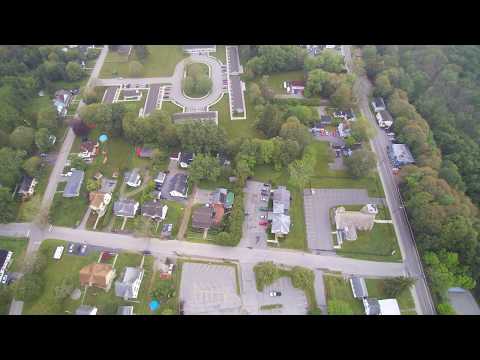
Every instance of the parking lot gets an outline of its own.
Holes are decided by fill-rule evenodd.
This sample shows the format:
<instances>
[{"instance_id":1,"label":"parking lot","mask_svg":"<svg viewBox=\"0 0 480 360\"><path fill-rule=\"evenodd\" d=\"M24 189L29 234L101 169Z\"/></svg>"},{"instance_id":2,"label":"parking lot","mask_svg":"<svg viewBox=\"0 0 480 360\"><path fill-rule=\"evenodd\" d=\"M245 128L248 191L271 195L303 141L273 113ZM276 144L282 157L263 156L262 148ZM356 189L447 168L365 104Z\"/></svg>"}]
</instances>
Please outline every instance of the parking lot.
<instances>
[{"instance_id":1,"label":"parking lot","mask_svg":"<svg viewBox=\"0 0 480 360\"><path fill-rule=\"evenodd\" d=\"M384 204L384 198L373 198L369 197L367 191L363 189L314 189L314 195L308 190L304 190L304 206L308 248L314 251L333 251L333 240L331 227L329 217L329 209L339 205L363 205L368 203L379 204Z\"/></svg>"},{"instance_id":2,"label":"parking lot","mask_svg":"<svg viewBox=\"0 0 480 360\"><path fill-rule=\"evenodd\" d=\"M259 222L267 220L260 217L262 216L266 216L268 213L259 209L268 206L268 198L262 196L261 191L264 187L263 183L255 181L247 181L244 191L245 197L245 211L246 215L243 227L243 238L241 239L240 246L246 247L265 248L267 247L267 241L266 226L260 225ZM267 200L263 202L262 198Z\"/></svg>"},{"instance_id":3,"label":"parking lot","mask_svg":"<svg viewBox=\"0 0 480 360\"><path fill-rule=\"evenodd\" d=\"M237 292L237 284L235 270L234 266L229 266L217 264L197 263L185 262L182 267L181 283L180 288L180 301L184 301L184 315L203 314L201 315L230 314L228 315L240 314L242 302L240 297Z\"/></svg>"}]
</instances>

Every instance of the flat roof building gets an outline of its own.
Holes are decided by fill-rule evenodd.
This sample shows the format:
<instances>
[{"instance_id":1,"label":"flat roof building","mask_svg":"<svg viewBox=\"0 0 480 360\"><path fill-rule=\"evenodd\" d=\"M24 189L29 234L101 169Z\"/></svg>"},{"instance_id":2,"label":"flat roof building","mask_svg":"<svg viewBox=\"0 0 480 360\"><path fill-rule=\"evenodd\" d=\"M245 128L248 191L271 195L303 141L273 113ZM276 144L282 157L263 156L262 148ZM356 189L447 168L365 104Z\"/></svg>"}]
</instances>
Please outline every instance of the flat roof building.
<instances>
[{"instance_id":1,"label":"flat roof building","mask_svg":"<svg viewBox=\"0 0 480 360\"><path fill-rule=\"evenodd\" d=\"M388 149L388 153L391 160L395 166L402 166L415 163L415 161L407 145L403 144L392 144Z\"/></svg>"}]
</instances>

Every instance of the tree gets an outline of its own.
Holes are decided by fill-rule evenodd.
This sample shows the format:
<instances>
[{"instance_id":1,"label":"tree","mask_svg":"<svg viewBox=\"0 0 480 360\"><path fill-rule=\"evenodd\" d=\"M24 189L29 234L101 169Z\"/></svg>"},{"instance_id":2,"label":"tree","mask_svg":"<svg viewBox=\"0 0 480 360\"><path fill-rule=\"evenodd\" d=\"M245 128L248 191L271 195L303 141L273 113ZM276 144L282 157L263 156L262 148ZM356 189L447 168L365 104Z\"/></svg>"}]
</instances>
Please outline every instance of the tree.
<instances>
[{"instance_id":1,"label":"tree","mask_svg":"<svg viewBox=\"0 0 480 360\"><path fill-rule=\"evenodd\" d=\"M225 232L221 232L216 236L215 241L215 243L220 245L227 246L231 244L232 238L229 233Z\"/></svg>"},{"instance_id":2,"label":"tree","mask_svg":"<svg viewBox=\"0 0 480 360\"><path fill-rule=\"evenodd\" d=\"M71 167L77 169L82 170L86 170L87 166L87 165L84 160L80 158L77 156L73 156L71 160Z\"/></svg>"},{"instance_id":3,"label":"tree","mask_svg":"<svg viewBox=\"0 0 480 360\"><path fill-rule=\"evenodd\" d=\"M80 110L79 115L83 122L88 126L92 128L96 127L97 128L104 131L111 131L113 127L112 118L112 106L109 104L98 104L94 103L83 107Z\"/></svg>"},{"instance_id":4,"label":"tree","mask_svg":"<svg viewBox=\"0 0 480 360\"><path fill-rule=\"evenodd\" d=\"M300 123L300 122L297 118L292 116L288 118L284 124L281 127L279 135L283 138L293 140L297 142L300 146L302 150L313 140L311 134L306 126Z\"/></svg>"},{"instance_id":5,"label":"tree","mask_svg":"<svg viewBox=\"0 0 480 360\"><path fill-rule=\"evenodd\" d=\"M77 118L73 120L72 125L72 129L76 136L83 137L87 136L91 129L84 121L79 118Z\"/></svg>"},{"instance_id":6,"label":"tree","mask_svg":"<svg viewBox=\"0 0 480 360\"><path fill-rule=\"evenodd\" d=\"M100 182L94 179L87 179L86 186L86 188L88 192L92 192L97 191L100 187Z\"/></svg>"},{"instance_id":7,"label":"tree","mask_svg":"<svg viewBox=\"0 0 480 360\"><path fill-rule=\"evenodd\" d=\"M247 95L251 103L255 104L253 105L263 104L265 103L265 99L263 98L261 90L259 86L255 83L251 83L248 88L248 90Z\"/></svg>"},{"instance_id":8,"label":"tree","mask_svg":"<svg viewBox=\"0 0 480 360\"><path fill-rule=\"evenodd\" d=\"M170 308L164 308L166 309L162 310L161 315L175 315L176 311Z\"/></svg>"},{"instance_id":9,"label":"tree","mask_svg":"<svg viewBox=\"0 0 480 360\"><path fill-rule=\"evenodd\" d=\"M352 156L348 157L344 160L347 170L350 175L355 178L359 178L364 177L370 174L370 172L374 170L376 165L376 161L374 153L370 150L362 149L353 152Z\"/></svg>"},{"instance_id":10,"label":"tree","mask_svg":"<svg viewBox=\"0 0 480 360\"><path fill-rule=\"evenodd\" d=\"M254 267L254 273L255 271L257 290L259 291L263 291L264 287L271 284L280 277L280 273L278 268L273 262L269 261L270 262L265 262L257 263Z\"/></svg>"},{"instance_id":11,"label":"tree","mask_svg":"<svg viewBox=\"0 0 480 360\"><path fill-rule=\"evenodd\" d=\"M7 188L13 188L20 179L21 173L21 166L26 155L26 151L16 151L12 149L8 148L2 148L0 151L0 184Z\"/></svg>"},{"instance_id":12,"label":"tree","mask_svg":"<svg viewBox=\"0 0 480 360\"><path fill-rule=\"evenodd\" d=\"M44 288L44 279L41 275L33 273L27 273L17 282L16 287L16 298L27 302L32 301L39 298L43 292Z\"/></svg>"},{"instance_id":13,"label":"tree","mask_svg":"<svg viewBox=\"0 0 480 360\"><path fill-rule=\"evenodd\" d=\"M311 162L303 160L296 160L289 164L288 167L289 177L289 181L291 184L299 189L302 189L306 187L314 173L314 170Z\"/></svg>"},{"instance_id":14,"label":"tree","mask_svg":"<svg viewBox=\"0 0 480 360\"><path fill-rule=\"evenodd\" d=\"M41 164L41 158L37 156L33 156L26 160L23 164L23 168L28 175L32 177L36 175Z\"/></svg>"},{"instance_id":15,"label":"tree","mask_svg":"<svg viewBox=\"0 0 480 360\"><path fill-rule=\"evenodd\" d=\"M73 282L71 278L63 278L60 284L56 285L54 288L54 295L55 299L59 302L61 302L70 296L70 295L74 289L74 287Z\"/></svg>"},{"instance_id":16,"label":"tree","mask_svg":"<svg viewBox=\"0 0 480 360\"><path fill-rule=\"evenodd\" d=\"M346 83L342 83L335 91L332 95L331 98L332 105L341 109L347 109L352 107L354 102L353 101L352 86Z\"/></svg>"},{"instance_id":17,"label":"tree","mask_svg":"<svg viewBox=\"0 0 480 360\"><path fill-rule=\"evenodd\" d=\"M400 277L386 278L384 284L384 290L386 295L390 298L396 298L406 291L415 284L416 279L399 276Z\"/></svg>"},{"instance_id":18,"label":"tree","mask_svg":"<svg viewBox=\"0 0 480 360\"><path fill-rule=\"evenodd\" d=\"M351 133L357 142L365 142L374 137L376 132L375 129L367 119L363 116L359 116L357 120L351 124Z\"/></svg>"},{"instance_id":19,"label":"tree","mask_svg":"<svg viewBox=\"0 0 480 360\"><path fill-rule=\"evenodd\" d=\"M20 150L24 150L29 151L34 143L34 129L30 127L18 126L10 135L10 142L13 147Z\"/></svg>"},{"instance_id":20,"label":"tree","mask_svg":"<svg viewBox=\"0 0 480 360\"><path fill-rule=\"evenodd\" d=\"M101 99L100 97L94 89L86 89L84 92L83 96L83 100L86 105L89 105L94 103L98 103L102 100Z\"/></svg>"},{"instance_id":21,"label":"tree","mask_svg":"<svg viewBox=\"0 0 480 360\"><path fill-rule=\"evenodd\" d=\"M291 272L291 276L292 284L295 288L302 289L306 289L313 288L313 285L315 276L312 270L303 267L297 266L296 266L292 268Z\"/></svg>"},{"instance_id":22,"label":"tree","mask_svg":"<svg viewBox=\"0 0 480 360\"><path fill-rule=\"evenodd\" d=\"M76 62L71 62L68 62L65 69L67 77L69 81L76 81L81 79L84 73L80 66L81 65Z\"/></svg>"},{"instance_id":23,"label":"tree","mask_svg":"<svg viewBox=\"0 0 480 360\"><path fill-rule=\"evenodd\" d=\"M194 159L189 168L189 174L192 181L196 183L204 179L210 181L215 182L218 178L220 174L221 170L220 164L218 161L218 159L209 155L197 154Z\"/></svg>"},{"instance_id":24,"label":"tree","mask_svg":"<svg viewBox=\"0 0 480 360\"><path fill-rule=\"evenodd\" d=\"M342 300L332 300L328 302L327 309L329 315L352 315L354 314L352 309L348 303Z\"/></svg>"},{"instance_id":25,"label":"tree","mask_svg":"<svg viewBox=\"0 0 480 360\"><path fill-rule=\"evenodd\" d=\"M7 188L0 185L0 223L9 223L14 221L16 216L15 215L16 211L15 210L15 203L10 192Z\"/></svg>"},{"instance_id":26,"label":"tree","mask_svg":"<svg viewBox=\"0 0 480 360\"><path fill-rule=\"evenodd\" d=\"M38 112L37 117L37 128L39 128L56 129L58 125L58 117L56 109L52 106L50 106L42 109Z\"/></svg>"},{"instance_id":27,"label":"tree","mask_svg":"<svg viewBox=\"0 0 480 360\"><path fill-rule=\"evenodd\" d=\"M136 61L132 61L129 66L129 75L132 77L139 77L143 76L144 72L144 67L140 62Z\"/></svg>"},{"instance_id":28,"label":"tree","mask_svg":"<svg viewBox=\"0 0 480 360\"><path fill-rule=\"evenodd\" d=\"M45 128L41 128L36 131L35 136L35 144L41 153L47 153L53 146L50 136L49 131Z\"/></svg>"}]
</instances>

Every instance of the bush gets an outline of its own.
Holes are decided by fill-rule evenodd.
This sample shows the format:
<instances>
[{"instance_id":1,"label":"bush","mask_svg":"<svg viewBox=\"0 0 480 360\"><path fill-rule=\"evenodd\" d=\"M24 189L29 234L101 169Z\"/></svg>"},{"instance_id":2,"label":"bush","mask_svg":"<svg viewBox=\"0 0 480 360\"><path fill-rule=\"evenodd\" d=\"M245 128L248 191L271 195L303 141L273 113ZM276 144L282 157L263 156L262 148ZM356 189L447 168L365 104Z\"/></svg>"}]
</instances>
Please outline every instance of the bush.
<instances>
[{"instance_id":1,"label":"bush","mask_svg":"<svg viewBox=\"0 0 480 360\"><path fill-rule=\"evenodd\" d=\"M401 295L403 292L408 290L415 282L415 278L409 278L400 276L386 279L384 283L384 290L386 295L391 298L395 298Z\"/></svg>"},{"instance_id":2,"label":"bush","mask_svg":"<svg viewBox=\"0 0 480 360\"><path fill-rule=\"evenodd\" d=\"M453 307L448 303L441 303L437 305L437 311L439 315L456 315L456 313Z\"/></svg>"},{"instance_id":3,"label":"bush","mask_svg":"<svg viewBox=\"0 0 480 360\"><path fill-rule=\"evenodd\" d=\"M297 266L295 266L291 271L291 277L292 283L295 288L302 289L304 290L308 288L313 288L313 285L315 276L312 270L303 267Z\"/></svg>"},{"instance_id":4,"label":"bush","mask_svg":"<svg viewBox=\"0 0 480 360\"><path fill-rule=\"evenodd\" d=\"M308 315L322 315L322 313L320 309L318 308L314 308L316 309L312 309L308 311Z\"/></svg>"},{"instance_id":5,"label":"bush","mask_svg":"<svg viewBox=\"0 0 480 360\"><path fill-rule=\"evenodd\" d=\"M269 261L270 262L262 262L255 265L254 270L256 278L257 291L263 291L264 287L271 284L275 281L280 277L280 272L277 266L273 262Z\"/></svg>"},{"instance_id":6,"label":"bush","mask_svg":"<svg viewBox=\"0 0 480 360\"><path fill-rule=\"evenodd\" d=\"M41 275L33 273L27 273L20 279L16 285L16 293L15 297L22 300L27 302L32 301L40 297L44 289L44 279Z\"/></svg>"}]
</instances>

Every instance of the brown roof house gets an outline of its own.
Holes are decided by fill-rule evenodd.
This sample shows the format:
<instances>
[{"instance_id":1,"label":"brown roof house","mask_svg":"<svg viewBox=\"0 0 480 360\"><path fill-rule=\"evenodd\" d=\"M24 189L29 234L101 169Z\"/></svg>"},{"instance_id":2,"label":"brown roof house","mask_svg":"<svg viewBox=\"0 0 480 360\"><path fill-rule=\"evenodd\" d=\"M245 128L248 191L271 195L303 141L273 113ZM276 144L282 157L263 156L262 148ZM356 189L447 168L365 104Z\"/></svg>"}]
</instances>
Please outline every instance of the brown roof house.
<instances>
[{"instance_id":1,"label":"brown roof house","mask_svg":"<svg viewBox=\"0 0 480 360\"><path fill-rule=\"evenodd\" d=\"M114 268L109 264L98 263L94 263L83 267L80 271L80 281L81 285L88 286L93 286L109 291L110 288L116 273Z\"/></svg>"},{"instance_id":2,"label":"brown roof house","mask_svg":"<svg viewBox=\"0 0 480 360\"><path fill-rule=\"evenodd\" d=\"M93 192L90 192L89 196L90 204L90 208L94 211L99 215L101 216L104 214L105 210L110 202L112 197L111 194L97 191Z\"/></svg>"},{"instance_id":3,"label":"brown roof house","mask_svg":"<svg viewBox=\"0 0 480 360\"><path fill-rule=\"evenodd\" d=\"M372 204L367 204L359 211L348 211L343 207L338 207L335 211L335 220L337 231L342 230L345 236L345 239L351 241L357 239L357 231L369 231L373 228L376 215L379 212L376 206Z\"/></svg>"},{"instance_id":4,"label":"brown roof house","mask_svg":"<svg viewBox=\"0 0 480 360\"><path fill-rule=\"evenodd\" d=\"M214 211L213 207L209 206L204 206L197 208L194 212L192 218L192 227L195 229L207 229L211 227L213 225L214 221Z\"/></svg>"}]
</instances>

